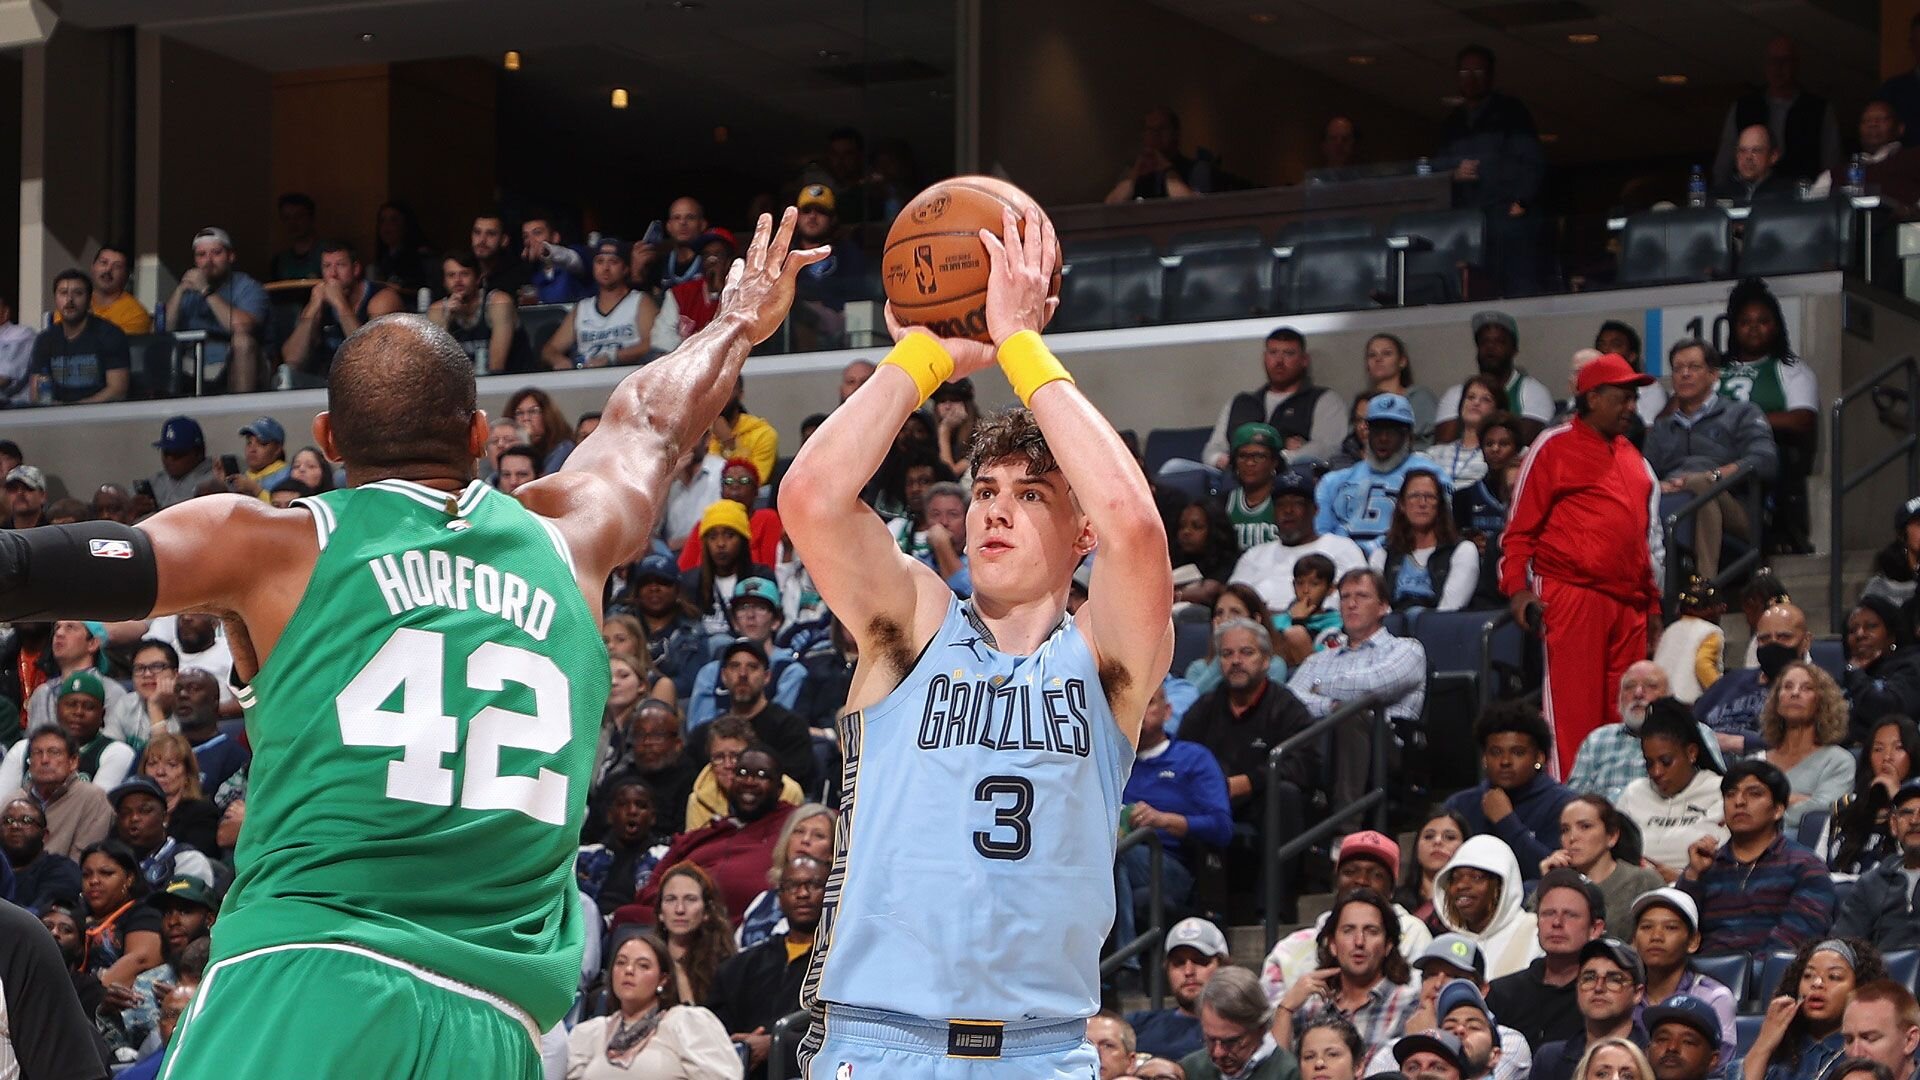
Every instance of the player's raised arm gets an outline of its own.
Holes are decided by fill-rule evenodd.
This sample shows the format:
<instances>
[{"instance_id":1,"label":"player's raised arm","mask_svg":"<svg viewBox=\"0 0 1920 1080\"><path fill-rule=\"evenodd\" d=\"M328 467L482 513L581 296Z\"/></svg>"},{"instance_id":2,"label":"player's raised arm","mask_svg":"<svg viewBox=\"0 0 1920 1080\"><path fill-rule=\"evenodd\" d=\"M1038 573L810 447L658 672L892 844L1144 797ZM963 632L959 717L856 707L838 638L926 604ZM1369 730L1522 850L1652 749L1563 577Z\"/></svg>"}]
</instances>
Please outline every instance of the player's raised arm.
<instances>
[{"instance_id":1,"label":"player's raised arm","mask_svg":"<svg viewBox=\"0 0 1920 1080\"><path fill-rule=\"evenodd\" d=\"M973 342L942 341L921 330L902 330L894 321L890 304L886 316L897 343L872 376L823 422L799 452L782 481L781 522L822 595L829 597L835 613L860 643L862 656L906 652L905 663L937 630L953 593L934 571L902 551L885 522L859 498L863 488L881 464L903 424L943 381L992 364L992 352ZM912 640L894 643L902 634Z\"/></svg>"},{"instance_id":2,"label":"player's raised arm","mask_svg":"<svg viewBox=\"0 0 1920 1080\"><path fill-rule=\"evenodd\" d=\"M1004 239L982 230L991 265L986 315L1002 369L1031 411L1070 487L1092 525L1097 543L1088 600L1077 619L1092 643L1114 714L1131 738L1136 736L1146 703L1172 659L1172 579L1166 535L1145 477L1112 426L1081 392L1038 334L1056 301L1048 297L1057 249L1052 223L1036 209L1028 212L1024 241L1014 211L1004 210Z\"/></svg>"},{"instance_id":3,"label":"player's raised arm","mask_svg":"<svg viewBox=\"0 0 1920 1080\"><path fill-rule=\"evenodd\" d=\"M524 486L516 495L530 508L557 521L572 547L582 580L600 581L614 568L632 559L648 540L674 465L684 448L701 439L728 400L750 349L776 332L791 306L800 269L829 255L830 249L789 250L797 214L790 206L775 230L770 215L762 215L745 257L733 265L713 320L671 353L624 378L608 399L598 428L570 454L562 471Z\"/></svg>"}]
</instances>

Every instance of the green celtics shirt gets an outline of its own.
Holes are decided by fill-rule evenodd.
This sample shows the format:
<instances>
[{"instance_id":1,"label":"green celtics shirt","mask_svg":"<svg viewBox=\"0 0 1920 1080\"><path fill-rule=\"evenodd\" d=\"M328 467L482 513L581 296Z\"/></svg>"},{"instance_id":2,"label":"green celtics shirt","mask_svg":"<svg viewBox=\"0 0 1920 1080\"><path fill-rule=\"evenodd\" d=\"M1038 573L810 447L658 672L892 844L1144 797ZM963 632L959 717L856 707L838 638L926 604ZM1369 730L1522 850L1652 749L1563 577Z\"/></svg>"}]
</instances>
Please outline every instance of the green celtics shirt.
<instances>
[{"instance_id":1,"label":"green celtics shirt","mask_svg":"<svg viewBox=\"0 0 1920 1080\"><path fill-rule=\"evenodd\" d=\"M253 755L236 878L214 930L214 961L278 946L326 943L361 947L483 990L518 1006L545 1031L570 1007L578 982L584 930L572 869L609 682L607 655L558 528L479 481L453 494L396 479L298 500L313 516L321 550L305 593L266 665L241 695Z\"/></svg>"}]
</instances>

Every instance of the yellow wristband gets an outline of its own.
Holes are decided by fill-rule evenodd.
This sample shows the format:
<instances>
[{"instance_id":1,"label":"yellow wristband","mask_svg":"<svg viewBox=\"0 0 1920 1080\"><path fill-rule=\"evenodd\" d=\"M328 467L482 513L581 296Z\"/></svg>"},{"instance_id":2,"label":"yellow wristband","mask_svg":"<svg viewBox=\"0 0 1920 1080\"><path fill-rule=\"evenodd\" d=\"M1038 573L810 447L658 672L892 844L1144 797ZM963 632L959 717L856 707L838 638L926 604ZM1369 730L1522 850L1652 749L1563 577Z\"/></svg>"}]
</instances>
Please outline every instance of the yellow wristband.
<instances>
[{"instance_id":1,"label":"yellow wristband","mask_svg":"<svg viewBox=\"0 0 1920 1080\"><path fill-rule=\"evenodd\" d=\"M1024 330L1008 338L998 349L998 361L1021 401L1030 407L1033 394L1043 385L1057 380L1074 381L1072 376L1051 352L1037 332Z\"/></svg>"},{"instance_id":2,"label":"yellow wristband","mask_svg":"<svg viewBox=\"0 0 1920 1080\"><path fill-rule=\"evenodd\" d=\"M956 363L936 339L926 334L910 333L900 339L881 363L900 368L915 381L922 405L939 386L952 376Z\"/></svg>"}]
</instances>

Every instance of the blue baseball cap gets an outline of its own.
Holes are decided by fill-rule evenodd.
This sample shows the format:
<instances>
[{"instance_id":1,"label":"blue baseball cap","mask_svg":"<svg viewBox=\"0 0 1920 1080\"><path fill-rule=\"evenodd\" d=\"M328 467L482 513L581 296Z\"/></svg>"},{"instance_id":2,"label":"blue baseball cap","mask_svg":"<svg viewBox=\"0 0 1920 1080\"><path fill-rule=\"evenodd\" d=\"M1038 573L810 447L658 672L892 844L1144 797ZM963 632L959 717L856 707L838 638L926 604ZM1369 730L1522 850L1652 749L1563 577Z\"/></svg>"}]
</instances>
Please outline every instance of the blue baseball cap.
<instances>
[{"instance_id":1,"label":"blue baseball cap","mask_svg":"<svg viewBox=\"0 0 1920 1080\"><path fill-rule=\"evenodd\" d=\"M275 419L263 416L258 418L240 430L241 436L251 435L265 442L285 443L285 428Z\"/></svg>"},{"instance_id":2,"label":"blue baseball cap","mask_svg":"<svg viewBox=\"0 0 1920 1080\"><path fill-rule=\"evenodd\" d=\"M1295 496L1306 498L1310 502L1315 500L1315 482L1311 477L1300 472L1290 470L1277 473L1272 486L1272 497Z\"/></svg>"},{"instance_id":3,"label":"blue baseball cap","mask_svg":"<svg viewBox=\"0 0 1920 1080\"><path fill-rule=\"evenodd\" d=\"M1675 1022L1685 1024L1698 1030L1711 1046L1717 1047L1724 1035L1719 1016L1709 1003L1693 995L1680 994L1667 999L1664 1003L1646 1008L1643 1014L1643 1023L1649 1034L1664 1023Z\"/></svg>"},{"instance_id":4,"label":"blue baseball cap","mask_svg":"<svg viewBox=\"0 0 1920 1080\"><path fill-rule=\"evenodd\" d=\"M178 452L198 448L204 448L205 444L204 436L200 425L190 417L182 415L172 417L165 421L160 439L153 443L154 447L165 452Z\"/></svg>"},{"instance_id":5,"label":"blue baseball cap","mask_svg":"<svg viewBox=\"0 0 1920 1080\"><path fill-rule=\"evenodd\" d=\"M781 610L781 599L778 587L771 581L763 577L745 577L738 582L734 590L733 599L736 603L744 599L752 599L761 601L767 604L777 612Z\"/></svg>"},{"instance_id":6,"label":"blue baseball cap","mask_svg":"<svg viewBox=\"0 0 1920 1080\"><path fill-rule=\"evenodd\" d=\"M1490 1026L1495 1023L1494 1015L1474 982L1464 979L1455 979L1443 985L1436 1002L1436 1020L1443 1020L1455 1009L1464 1005L1471 1005L1485 1016Z\"/></svg>"},{"instance_id":7,"label":"blue baseball cap","mask_svg":"<svg viewBox=\"0 0 1920 1080\"><path fill-rule=\"evenodd\" d=\"M1401 395L1388 393L1375 396L1369 400L1366 419L1370 423L1385 421L1399 423L1411 427L1414 423L1414 415L1407 398Z\"/></svg>"},{"instance_id":8,"label":"blue baseball cap","mask_svg":"<svg viewBox=\"0 0 1920 1080\"><path fill-rule=\"evenodd\" d=\"M633 575L636 584L654 581L676 584L680 581L680 571L675 561L669 556L658 554L651 554L639 561Z\"/></svg>"}]
</instances>

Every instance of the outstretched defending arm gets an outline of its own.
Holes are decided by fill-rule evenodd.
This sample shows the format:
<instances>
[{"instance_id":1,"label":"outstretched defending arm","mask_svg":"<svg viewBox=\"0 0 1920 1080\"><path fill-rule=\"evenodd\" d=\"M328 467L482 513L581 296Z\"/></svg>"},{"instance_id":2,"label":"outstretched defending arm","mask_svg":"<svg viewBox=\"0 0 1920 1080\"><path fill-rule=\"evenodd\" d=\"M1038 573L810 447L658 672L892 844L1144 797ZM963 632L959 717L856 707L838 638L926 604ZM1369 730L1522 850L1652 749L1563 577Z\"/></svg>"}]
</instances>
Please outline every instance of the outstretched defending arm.
<instances>
[{"instance_id":1,"label":"outstretched defending arm","mask_svg":"<svg viewBox=\"0 0 1920 1080\"><path fill-rule=\"evenodd\" d=\"M675 464L684 448L706 437L706 431L728 400L750 349L776 331L790 309L800 269L829 255L829 248L789 251L797 213L789 206L775 231L770 215L762 215L745 258L734 263L713 321L671 353L623 379L609 397L598 428L570 454L562 471L530 483L515 493L527 507L556 521L572 548L582 582L600 583L616 567L632 559L647 542Z\"/></svg>"},{"instance_id":2,"label":"outstretched defending arm","mask_svg":"<svg viewBox=\"0 0 1920 1080\"><path fill-rule=\"evenodd\" d=\"M1018 395L1028 405L1070 487L1091 522L1097 543L1088 600L1077 619L1093 646L1112 711L1129 739L1136 739L1146 704L1172 656L1171 610L1173 587L1166 535L1145 477L1113 427L1081 392L1038 334L1055 302L1047 298L1057 249L1052 223L1036 210L1028 212L1024 241L1014 212L1004 209L1003 239L982 230L994 277L1006 276L1008 289L989 288L986 315L1000 363Z\"/></svg>"}]
</instances>

